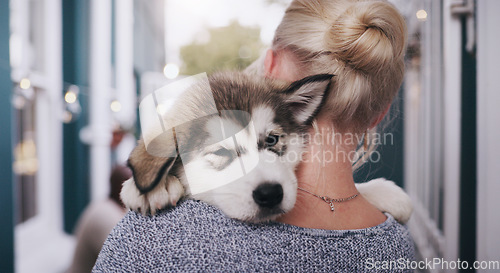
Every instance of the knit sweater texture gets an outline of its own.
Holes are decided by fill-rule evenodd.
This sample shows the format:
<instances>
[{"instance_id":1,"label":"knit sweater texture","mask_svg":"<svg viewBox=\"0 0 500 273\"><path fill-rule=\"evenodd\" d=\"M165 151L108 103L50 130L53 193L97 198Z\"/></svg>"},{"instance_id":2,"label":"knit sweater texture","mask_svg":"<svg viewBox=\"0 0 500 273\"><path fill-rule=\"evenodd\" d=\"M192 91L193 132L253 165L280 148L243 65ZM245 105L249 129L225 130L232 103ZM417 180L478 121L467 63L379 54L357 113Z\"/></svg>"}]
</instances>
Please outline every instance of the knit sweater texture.
<instances>
[{"instance_id":1,"label":"knit sweater texture","mask_svg":"<svg viewBox=\"0 0 500 273\"><path fill-rule=\"evenodd\" d=\"M407 227L399 224L390 214L384 223L371 228L352 230L325 230L304 228L276 222L254 224L244 223L227 217L218 209L203 202L192 200L185 200L176 207L164 210L154 216L129 211L113 230L106 240L92 272L412 272L402 265L414 260L414 246Z\"/></svg>"}]
</instances>

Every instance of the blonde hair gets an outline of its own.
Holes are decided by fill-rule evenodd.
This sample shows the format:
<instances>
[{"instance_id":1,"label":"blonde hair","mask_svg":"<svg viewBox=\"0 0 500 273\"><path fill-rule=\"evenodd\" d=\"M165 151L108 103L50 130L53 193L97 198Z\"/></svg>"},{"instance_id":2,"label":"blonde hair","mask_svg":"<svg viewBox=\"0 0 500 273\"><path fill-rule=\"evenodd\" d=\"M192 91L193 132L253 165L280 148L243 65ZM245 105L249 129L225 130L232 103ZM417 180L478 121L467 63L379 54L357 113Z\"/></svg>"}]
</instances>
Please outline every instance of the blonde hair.
<instances>
[{"instance_id":1,"label":"blonde hair","mask_svg":"<svg viewBox=\"0 0 500 273\"><path fill-rule=\"evenodd\" d=\"M406 40L406 25L404 19L393 5L383 0L294 0L290 5L276 31L272 47L274 51L285 50L290 52L298 58L301 73L305 76L321 73L330 73L335 75L328 99L320 115L332 120L336 129L341 131L359 133L365 132L377 117L390 105L402 82L404 70L404 56Z\"/></svg>"}]
</instances>

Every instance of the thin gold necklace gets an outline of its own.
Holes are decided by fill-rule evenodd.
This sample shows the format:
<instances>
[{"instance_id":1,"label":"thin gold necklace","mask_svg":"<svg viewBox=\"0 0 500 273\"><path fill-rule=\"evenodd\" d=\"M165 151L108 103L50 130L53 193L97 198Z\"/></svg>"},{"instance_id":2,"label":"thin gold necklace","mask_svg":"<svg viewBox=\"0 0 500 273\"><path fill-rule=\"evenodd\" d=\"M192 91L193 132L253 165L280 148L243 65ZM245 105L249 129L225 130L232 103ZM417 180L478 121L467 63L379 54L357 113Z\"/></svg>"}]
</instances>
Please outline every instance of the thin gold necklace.
<instances>
[{"instance_id":1,"label":"thin gold necklace","mask_svg":"<svg viewBox=\"0 0 500 273\"><path fill-rule=\"evenodd\" d=\"M312 195L320 199L329 204L332 212L334 212L335 208L334 207L334 202L341 203L341 202L345 202L351 200L355 198L359 195L359 192L351 196L344 198L331 198L327 196L321 196L304 189L300 187L297 188Z\"/></svg>"}]
</instances>

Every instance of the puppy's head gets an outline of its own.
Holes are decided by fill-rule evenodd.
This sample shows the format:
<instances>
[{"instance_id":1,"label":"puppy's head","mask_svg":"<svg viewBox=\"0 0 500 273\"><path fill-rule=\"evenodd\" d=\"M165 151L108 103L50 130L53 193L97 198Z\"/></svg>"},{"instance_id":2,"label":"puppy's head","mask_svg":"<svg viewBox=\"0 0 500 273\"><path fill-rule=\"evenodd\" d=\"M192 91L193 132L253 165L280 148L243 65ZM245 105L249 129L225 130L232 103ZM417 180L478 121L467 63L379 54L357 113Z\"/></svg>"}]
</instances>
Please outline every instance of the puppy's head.
<instances>
[{"instance_id":1,"label":"puppy's head","mask_svg":"<svg viewBox=\"0 0 500 273\"><path fill-rule=\"evenodd\" d=\"M314 75L288 85L281 85L269 80L261 79L257 80L238 73L225 73L209 77L211 95L218 110L218 114L209 114L193 121L176 126L162 136L161 141L155 141L154 152L141 141L132 153L129 160L137 186L143 194L154 188L167 175L174 175L178 177L192 197L215 205L230 217L246 221L256 222L272 219L290 210L295 204L297 185L294 170L301 158L304 145L307 140L306 133L325 100L331 75ZM168 114L188 116L204 107L203 92L187 92L183 101L188 107L173 109Z\"/></svg>"}]
</instances>

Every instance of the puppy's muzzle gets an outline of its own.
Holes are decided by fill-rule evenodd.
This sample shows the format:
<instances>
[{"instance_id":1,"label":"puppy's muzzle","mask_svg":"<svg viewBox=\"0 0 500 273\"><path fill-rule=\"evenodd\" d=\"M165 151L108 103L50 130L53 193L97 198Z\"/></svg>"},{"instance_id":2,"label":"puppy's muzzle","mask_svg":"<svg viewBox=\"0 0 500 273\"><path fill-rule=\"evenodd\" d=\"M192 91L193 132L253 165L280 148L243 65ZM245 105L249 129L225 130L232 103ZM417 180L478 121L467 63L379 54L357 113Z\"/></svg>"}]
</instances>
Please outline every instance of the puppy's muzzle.
<instances>
[{"instance_id":1,"label":"puppy's muzzle","mask_svg":"<svg viewBox=\"0 0 500 273\"><path fill-rule=\"evenodd\" d=\"M281 185L277 183L273 182L268 182L260 184L253 192L252 195L254 200L260 207L271 208L275 207L276 205L280 204L283 199L283 189Z\"/></svg>"}]
</instances>

